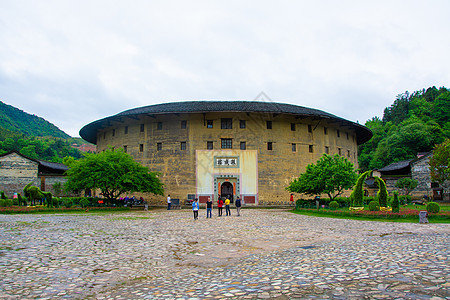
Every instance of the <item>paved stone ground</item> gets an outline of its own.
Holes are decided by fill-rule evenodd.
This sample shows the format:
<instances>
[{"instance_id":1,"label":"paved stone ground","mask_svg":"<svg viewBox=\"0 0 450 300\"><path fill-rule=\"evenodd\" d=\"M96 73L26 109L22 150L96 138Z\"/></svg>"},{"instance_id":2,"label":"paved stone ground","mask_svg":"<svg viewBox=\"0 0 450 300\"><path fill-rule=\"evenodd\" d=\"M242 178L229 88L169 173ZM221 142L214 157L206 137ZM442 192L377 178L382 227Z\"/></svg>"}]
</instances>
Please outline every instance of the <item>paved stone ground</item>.
<instances>
[{"instance_id":1,"label":"paved stone ground","mask_svg":"<svg viewBox=\"0 0 450 300\"><path fill-rule=\"evenodd\" d=\"M200 219L194 222L190 211L157 211L94 215L0 215L0 299L225 299L410 299L450 299L450 283L449 248L450 224L414 224L373 222L310 217L297 215L281 210L244 209L240 218L236 216L206 219L204 209L200 213Z\"/></svg>"}]
</instances>

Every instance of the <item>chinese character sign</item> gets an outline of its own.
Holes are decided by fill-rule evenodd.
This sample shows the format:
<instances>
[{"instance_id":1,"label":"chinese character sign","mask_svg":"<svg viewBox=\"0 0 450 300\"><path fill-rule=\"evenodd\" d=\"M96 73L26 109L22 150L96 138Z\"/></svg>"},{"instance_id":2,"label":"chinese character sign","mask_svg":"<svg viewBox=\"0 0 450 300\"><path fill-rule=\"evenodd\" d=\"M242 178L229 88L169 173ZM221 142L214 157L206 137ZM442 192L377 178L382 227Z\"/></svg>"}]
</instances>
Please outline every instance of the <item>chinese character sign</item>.
<instances>
[{"instance_id":1,"label":"chinese character sign","mask_svg":"<svg viewBox=\"0 0 450 300\"><path fill-rule=\"evenodd\" d=\"M238 159L236 158L217 158L216 156L216 166L223 167L238 167Z\"/></svg>"}]
</instances>

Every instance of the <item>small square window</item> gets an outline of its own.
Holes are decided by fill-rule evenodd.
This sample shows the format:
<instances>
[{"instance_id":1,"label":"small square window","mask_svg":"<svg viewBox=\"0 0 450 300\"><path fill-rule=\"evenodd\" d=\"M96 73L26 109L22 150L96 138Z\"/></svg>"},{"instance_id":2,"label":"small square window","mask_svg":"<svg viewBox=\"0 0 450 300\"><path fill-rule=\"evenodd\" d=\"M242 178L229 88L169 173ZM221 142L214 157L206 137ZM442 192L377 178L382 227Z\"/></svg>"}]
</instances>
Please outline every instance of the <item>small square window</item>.
<instances>
[{"instance_id":1,"label":"small square window","mask_svg":"<svg viewBox=\"0 0 450 300\"><path fill-rule=\"evenodd\" d=\"M313 145L309 145L309 152L312 153L313 153Z\"/></svg>"},{"instance_id":2,"label":"small square window","mask_svg":"<svg viewBox=\"0 0 450 300\"><path fill-rule=\"evenodd\" d=\"M207 120L207 128L213 128L213 120Z\"/></svg>"},{"instance_id":3,"label":"small square window","mask_svg":"<svg viewBox=\"0 0 450 300\"><path fill-rule=\"evenodd\" d=\"M128 126L125 126L124 130L124 134L128 134Z\"/></svg>"},{"instance_id":4,"label":"small square window","mask_svg":"<svg viewBox=\"0 0 450 300\"><path fill-rule=\"evenodd\" d=\"M294 143L292 143L292 152L296 152L296 144Z\"/></svg>"},{"instance_id":5,"label":"small square window","mask_svg":"<svg viewBox=\"0 0 450 300\"><path fill-rule=\"evenodd\" d=\"M341 156L342 155L342 151L341 148L338 148L338 155Z\"/></svg>"},{"instance_id":6,"label":"small square window","mask_svg":"<svg viewBox=\"0 0 450 300\"><path fill-rule=\"evenodd\" d=\"M246 142L240 142L240 150L246 150Z\"/></svg>"},{"instance_id":7,"label":"small square window","mask_svg":"<svg viewBox=\"0 0 450 300\"><path fill-rule=\"evenodd\" d=\"M186 120L182 120L181 123L181 129L186 129L187 127L187 121Z\"/></svg>"},{"instance_id":8,"label":"small square window","mask_svg":"<svg viewBox=\"0 0 450 300\"><path fill-rule=\"evenodd\" d=\"M127 153L127 145L124 145L123 148L124 152Z\"/></svg>"},{"instance_id":9,"label":"small square window","mask_svg":"<svg viewBox=\"0 0 450 300\"><path fill-rule=\"evenodd\" d=\"M180 148L182 150L186 150L186 143L184 140L182 143L181 141Z\"/></svg>"},{"instance_id":10,"label":"small square window","mask_svg":"<svg viewBox=\"0 0 450 300\"><path fill-rule=\"evenodd\" d=\"M207 149L209 150L213 150L213 141L207 141Z\"/></svg>"},{"instance_id":11,"label":"small square window","mask_svg":"<svg viewBox=\"0 0 450 300\"><path fill-rule=\"evenodd\" d=\"M221 148L224 149L232 149L232 139L221 139Z\"/></svg>"},{"instance_id":12,"label":"small square window","mask_svg":"<svg viewBox=\"0 0 450 300\"><path fill-rule=\"evenodd\" d=\"M267 129L272 129L272 121L266 121L266 125Z\"/></svg>"},{"instance_id":13,"label":"small square window","mask_svg":"<svg viewBox=\"0 0 450 300\"><path fill-rule=\"evenodd\" d=\"M144 148L144 146L145 145L141 144L139 146L139 151L142 152L143 152Z\"/></svg>"},{"instance_id":14,"label":"small square window","mask_svg":"<svg viewBox=\"0 0 450 300\"><path fill-rule=\"evenodd\" d=\"M296 124L295 123L291 123L291 131L296 131Z\"/></svg>"},{"instance_id":15,"label":"small square window","mask_svg":"<svg viewBox=\"0 0 450 300\"><path fill-rule=\"evenodd\" d=\"M240 127L241 129L246 128L246 120L240 120Z\"/></svg>"},{"instance_id":16,"label":"small square window","mask_svg":"<svg viewBox=\"0 0 450 300\"><path fill-rule=\"evenodd\" d=\"M157 130L162 130L163 127L163 123L162 122L158 122L157 125Z\"/></svg>"},{"instance_id":17,"label":"small square window","mask_svg":"<svg viewBox=\"0 0 450 300\"><path fill-rule=\"evenodd\" d=\"M103 135L103 139L106 139L106 132L104 132Z\"/></svg>"},{"instance_id":18,"label":"small square window","mask_svg":"<svg viewBox=\"0 0 450 300\"><path fill-rule=\"evenodd\" d=\"M327 135L328 134L328 130L327 127L324 127L324 134Z\"/></svg>"},{"instance_id":19,"label":"small square window","mask_svg":"<svg viewBox=\"0 0 450 300\"><path fill-rule=\"evenodd\" d=\"M329 154L329 147L327 146L325 146L325 153L328 154Z\"/></svg>"},{"instance_id":20,"label":"small square window","mask_svg":"<svg viewBox=\"0 0 450 300\"><path fill-rule=\"evenodd\" d=\"M308 133L312 133L312 125L308 125Z\"/></svg>"},{"instance_id":21,"label":"small square window","mask_svg":"<svg viewBox=\"0 0 450 300\"><path fill-rule=\"evenodd\" d=\"M337 137L340 137L340 132L341 131L337 130Z\"/></svg>"},{"instance_id":22,"label":"small square window","mask_svg":"<svg viewBox=\"0 0 450 300\"><path fill-rule=\"evenodd\" d=\"M272 142L268 142L267 145L267 150L271 150L269 151L273 150L273 143Z\"/></svg>"},{"instance_id":23,"label":"small square window","mask_svg":"<svg viewBox=\"0 0 450 300\"><path fill-rule=\"evenodd\" d=\"M162 149L162 143L157 143L157 151L161 151Z\"/></svg>"},{"instance_id":24,"label":"small square window","mask_svg":"<svg viewBox=\"0 0 450 300\"><path fill-rule=\"evenodd\" d=\"M347 141L349 139L349 135L347 131L346 135Z\"/></svg>"},{"instance_id":25,"label":"small square window","mask_svg":"<svg viewBox=\"0 0 450 300\"><path fill-rule=\"evenodd\" d=\"M350 150L347 150L347 157L350 158Z\"/></svg>"},{"instance_id":26,"label":"small square window","mask_svg":"<svg viewBox=\"0 0 450 300\"><path fill-rule=\"evenodd\" d=\"M140 132L144 132L145 126L144 124L140 124Z\"/></svg>"},{"instance_id":27,"label":"small square window","mask_svg":"<svg viewBox=\"0 0 450 300\"><path fill-rule=\"evenodd\" d=\"M232 129L232 119L230 118L222 118L221 121L221 129Z\"/></svg>"},{"instance_id":28,"label":"small square window","mask_svg":"<svg viewBox=\"0 0 450 300\"><path fill-rule=\"evenodd\" d=\"M112 132L112 136L115 136L115 129L113 129Z\"/></svg>"}]
</instances>

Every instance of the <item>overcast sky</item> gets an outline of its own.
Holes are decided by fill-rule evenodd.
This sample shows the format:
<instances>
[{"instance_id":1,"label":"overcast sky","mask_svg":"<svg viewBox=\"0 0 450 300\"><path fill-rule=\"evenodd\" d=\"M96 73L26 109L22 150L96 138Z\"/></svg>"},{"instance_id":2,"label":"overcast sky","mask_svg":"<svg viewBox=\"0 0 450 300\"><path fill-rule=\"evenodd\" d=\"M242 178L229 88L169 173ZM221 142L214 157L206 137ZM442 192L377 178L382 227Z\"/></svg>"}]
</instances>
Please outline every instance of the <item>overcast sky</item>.
<instances>
[{"instance_id":1,"label":"overcast sky","mask_svg":"<svg viewBox=\"0 0 450 300\"><path fill-rule=\"evenodd\" d=\"M132 108L166 102L190 100L253 100L263 91L272 101L294 104L319 109L361 124L375 116L382 117L383 109L392 104L398 94L430 87L450 87L450 0L441 0L313 1L309 0L285 1L212 1L123 1L69 0L41 1L0 0L0 101L44 118L72 136L79 136L79 130L88 123Z\"/></svg>"}]
</instances>

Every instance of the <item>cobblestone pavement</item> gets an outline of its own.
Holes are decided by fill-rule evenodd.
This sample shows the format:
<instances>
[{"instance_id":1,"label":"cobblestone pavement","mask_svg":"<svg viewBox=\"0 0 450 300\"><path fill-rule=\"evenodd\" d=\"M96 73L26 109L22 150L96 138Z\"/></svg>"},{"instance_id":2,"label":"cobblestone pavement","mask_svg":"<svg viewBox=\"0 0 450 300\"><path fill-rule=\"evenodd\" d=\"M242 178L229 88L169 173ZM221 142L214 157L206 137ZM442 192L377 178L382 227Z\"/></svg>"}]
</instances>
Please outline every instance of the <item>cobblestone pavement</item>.
<instances>
[{"instance_id":1,"label":"cobblestone pavement","mask_svg":"<svg viewBox=\"0 0 450 300\"><path fill-rule=\"evenodd\" d=\"M450 224L427 224L387 223L310 217L298 215L282 210L245 209L240 216L205 218L206 212L202 210L198 221L193 221L191 210L135 212L110 214L58 215L0 215L0 299L211 299L237 298L248 299L450 299L450 285L449 246Z\"/></svg>"}]
</instances>

